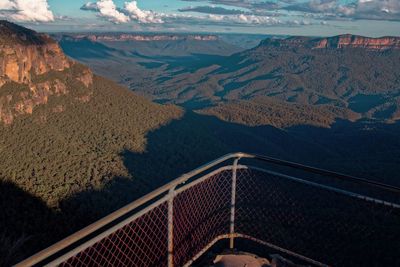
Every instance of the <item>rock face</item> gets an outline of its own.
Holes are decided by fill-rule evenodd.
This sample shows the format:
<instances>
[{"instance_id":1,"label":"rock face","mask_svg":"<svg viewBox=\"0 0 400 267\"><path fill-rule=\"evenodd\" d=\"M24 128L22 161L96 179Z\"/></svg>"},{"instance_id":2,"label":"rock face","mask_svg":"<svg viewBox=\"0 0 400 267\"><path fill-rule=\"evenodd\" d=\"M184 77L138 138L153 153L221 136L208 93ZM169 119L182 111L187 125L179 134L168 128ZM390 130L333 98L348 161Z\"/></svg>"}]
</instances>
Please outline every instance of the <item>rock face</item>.
<instances>
[{"instance_id":1,"label":"rock face","mask_svg":"<svg viewBox=\"0 0 400 267\"><path fill-rule=\"evenodd\" d=\"M361 48L375 50L400 49L400 37L393 37L371 38L365 37L352 35L346 34L348 35L342 35L328 38L324 38L316 41L314 47L318 49L327 48L338 48L336 49L345 48Z\"/></svg>"},{"instance_id":2,"label":"rock face","mask_svg":"<svg viewBox=\"0 0 400 267\"><path fill-rule=\"evenodd\" d=\"M142 34L118 34L112 35L108 34L104 35L100 34L96 35L92 34L90 35L78 35L74 37L77 39L88 39L92 41L114 41L112 42L119 41L170 41L185 40L208 41L217 41L219 37L212 35L174 35L168 34L153 35L146 34L148 35Z\"/></svg>"},{"instance_id":3,"label":"rock face","mask_svg":"<svg viewBox=\"0 0 400 267\"><path fill-rule=\"evenodd\" d=\"M0 46L1 55L0 60L0 75L2 83L4 83L8 80L20 83L30 83L33 75L40 75L48 72L52 70L61 71L69 67L70 63L64 55L57 44L46 44L41 46L33 45L22 45L10 46L6 45Z\"/></svg>"},{"instance_id":4,"label":"rock face","mask_svg":"<svg viewBox=\"0 0 400 267\"><path fill-rule=\"evenodd\" d=\"M391 49L400 49L400 37L389 37L373 38L354 35L346 34L331 37L323 38L299 37L292 37L285 39L268 39L261 42L260 47L265 46L265 47L269 46L285 48L297 48L320 49L335 49L356 48L360 48L368 50L374 50L379 51Z\"/></svg>"},{"instance_id":5,"label":"rock face","mask_svg":"<svg viewBox=\"0 0 400 267\"><path fill-rule=\"evenodd\" d=\"M46 104L50 96L59 96L68 94L69 90L66 82L52 76L49 72L62 72L70 69L75 63L66 57L57 43L47 35L38 33L6 21L0 21L0 122L7 124L11 124L18 115L31 114L36 106ZM78 74L69 72L69 75L74 79L81 82L85 88L89 88L93 81L93 75L89 69L85 68ZM90 92L82 96L86 102L90 100ZM57 113L61 110L57 108Z\"/></svg>"},{"instance_id":6,"label":"rock face","mask_svg":"<svg viewBox=\"0 0 400 267\"><path fill-rule=\"evenodd\" d=\"M32 79L32 75L42 75L52 70L61 71L69 67L71 63L66 57L57 43L45 35L34 32L5 21L0 21L0 86L9 81L13 81L19 83L29 84Z\"/></svg>"}]
</instances>

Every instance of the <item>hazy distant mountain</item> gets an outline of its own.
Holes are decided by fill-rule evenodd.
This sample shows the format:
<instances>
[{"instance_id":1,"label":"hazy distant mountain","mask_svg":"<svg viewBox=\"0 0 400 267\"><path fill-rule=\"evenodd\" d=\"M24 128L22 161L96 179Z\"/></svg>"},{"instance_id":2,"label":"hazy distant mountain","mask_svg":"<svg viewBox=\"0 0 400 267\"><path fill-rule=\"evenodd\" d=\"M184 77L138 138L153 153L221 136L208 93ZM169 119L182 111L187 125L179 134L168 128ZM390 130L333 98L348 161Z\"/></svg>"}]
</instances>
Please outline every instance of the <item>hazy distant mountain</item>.
<instances>
[{"instance_id":1,"label":"hazy distant mountain","mask_svg":"<svg viewBox=\"0 0 400 267\"><path fill-rule=\"evenodd\" d=\"M96 44L102 44L115 52L119 52L122 55L149 57L178 57L189 56L193 54L204 54L229 55L242 50L241 48L223 41L218 36L212 35L178 34L111 34L83 34L53 35L60 43L66 53L73 57L85 58L83 53L75 55L76 51L75 49L77 45L84 49L91 49Z\"/></svg>"},{"instance_id":2,"label":"hazy distant mountain","mask_svg":"<svg viewBox=\"0 0 400 267\"><path fill-rule=\"evenodd\" d=\"M148 92L137 90L138 93L151 97L150 91L155 81L166 73L175 72L187 73L192 72L210 64L214 61L216 57L226 56L243 50L244 49L223 41L220 37L213 35L167 34L118 34L110 33L108 34L83 34L54 35L67 55L85 64L89 65L95 73L109 78L129 87L133 90L140 89L136 87L150 88Z\"/></svg>"},{"instance_id":3,"label":"hazy distant mountain","mask_svg":"<svg viewBox=\"0 0 400 267\"><path fill-rule=\"evenodd\" d=\"M281 40L275 39L268 39L264 41L256 48L241 52L217 61L212 65L189 74L185 73L171 76L159 83L156 97L167 102L180 103L194 105L193 102L209 104L242 99L249 100L256 97L268 96L285 102L312 105L329 105L348 109L358 113L367 118L397 120L400 114L399 104L400 88L400 51L399 38L392 37L376 39L345 35L331 38L319 38L295 37Z\"/></svg>"},{"instance_id":4,"label":"hazy distant mountain","mask_svg":"<svg viewBox=\"0 0 400 267\"><path fill-rule=\"evenodd\" d=\"M276 35L254 34L245 34L231 33L228 33L224 34L220 34L218 35L220 39L227 43L231 44L244 49L250 49L256 47L262 41L268 38L272 38L281 39L287 38L288 36L280 35Z\"/></svg>"},{"instance_id":5,"label":"hazy distant mountain","mask_svg":"<svg viewBox=\"0 0 400 267\"><path fill-rule=\"evenodd\" d=\"M163 56L163 51L159 50L155 53L147 52L147 56L136 54L126 54L126 51L135 50L135 46L131 44L124 45L123 49L120 41L100 42L92 42L93 49L88 45L70 44L61 43L67 54L80 60L93 67L98 72L128 86L133 90L163 103L175 103L194 109L207 107L233 100L249 100L260 96L273 98L283 102L317 106L328 105L358 113L360 117L392 121L400 118L400 48L400 38L394 37L371 38L349 35L343 35L327 38L298 37L266 39L254 48L226 56L221 53L216 55L214 50L210 50L209 54L186 56ZM145 46L148 50L158 42L141 42L140 49L145 52ZM92 51L104 51L90 58L80 59L79 52L90 55ZM76 52L71 51L70 47L76 47ZM193 51L199 47L190 45ZM103 64L105 60L111 64Z\"/></svg>"}]
</instances>

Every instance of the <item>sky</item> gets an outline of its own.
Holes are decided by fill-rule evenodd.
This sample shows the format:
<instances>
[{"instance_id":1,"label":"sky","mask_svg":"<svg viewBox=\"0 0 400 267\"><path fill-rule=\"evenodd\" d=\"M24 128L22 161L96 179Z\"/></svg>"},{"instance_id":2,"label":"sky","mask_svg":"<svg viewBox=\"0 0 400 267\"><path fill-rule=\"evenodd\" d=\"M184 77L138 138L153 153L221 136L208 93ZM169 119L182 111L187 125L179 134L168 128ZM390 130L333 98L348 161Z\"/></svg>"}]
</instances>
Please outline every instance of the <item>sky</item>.
<instances>
[{"instance_id":1,"label":"sky","mask_svg":"<svg viewBox=\"0 0 400 267\"><path fill-rule=\"evenodd\" d=\"M400 36L400 0L140 0L134 1L128 0L0 0L0 17L43 32L109 32L113 31L124 32L184 32L229 33L277 34L288 35L328 36L347 33L376 37L381 36Z\"/></svg>"}]
</instances>

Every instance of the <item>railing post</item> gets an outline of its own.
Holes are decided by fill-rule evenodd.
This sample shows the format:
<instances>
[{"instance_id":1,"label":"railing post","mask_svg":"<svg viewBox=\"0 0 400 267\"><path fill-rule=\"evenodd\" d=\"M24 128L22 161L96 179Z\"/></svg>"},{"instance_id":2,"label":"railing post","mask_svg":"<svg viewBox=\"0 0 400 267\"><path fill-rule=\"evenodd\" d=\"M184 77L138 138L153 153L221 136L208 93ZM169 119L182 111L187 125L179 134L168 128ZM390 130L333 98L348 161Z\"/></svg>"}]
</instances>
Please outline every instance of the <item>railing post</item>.
<instances>
[{"instance_id":1,"label":"railing post","mask_svg":"<svg viewBox=\"0 0 400 267\"><path fill-rule=\"evenodd\" d=\"M230 224L230 249L234 249L234 243L235 223L235 212L236 198L236 194L237 174L237 170L238 162L241 158L236 158L234 161L233 165L232 174L232 179L231 198L231 205Z\"/></svg>"},{"instance_id":2,"label":"railing post","mask_svg":"<svg viewBox=\"0 0 400 267\"><path fill-rule=\"evenodd\" d=\"M168 267L173 267L174 265L174 253L173 234L173 205L175 194L175 187L174 187L169 190L168 197Z\"/></svg>"}]
</instances>

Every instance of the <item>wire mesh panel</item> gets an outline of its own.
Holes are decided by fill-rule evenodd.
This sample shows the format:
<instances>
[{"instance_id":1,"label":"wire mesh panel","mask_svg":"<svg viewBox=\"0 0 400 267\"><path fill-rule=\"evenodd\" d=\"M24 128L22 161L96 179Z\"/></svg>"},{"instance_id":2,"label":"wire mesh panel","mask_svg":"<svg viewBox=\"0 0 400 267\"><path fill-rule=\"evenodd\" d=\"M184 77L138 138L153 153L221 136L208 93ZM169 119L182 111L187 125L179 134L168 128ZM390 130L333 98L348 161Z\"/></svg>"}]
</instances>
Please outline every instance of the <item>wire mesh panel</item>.
<instances>
[{"instance_id":1,"label":"wire mesh panel","mask_svg":"<svg viewBox=\"0 0 400 267\"><path fill-rule=\"evenodd\" d=\"M168 212L166 203L163 203L142 216L107 236L91 246L65 261L59 266L141 266L167 266L167 232L167 218Z\"/></svg>"},{"instance_id":2,"label":"wire mesh panel","mask_svg":"<svg viewBox=\"0 0 400 267\"><path fill-rule=\"evenodd\" d=\"M329 183L330 186L314 183L252 167L228 165L220 168L202 177L199 170L159 189L138 202L129 204L129 211L123 208L109 218L105 218L91 226L76 237L72 236L50 248L51 254L46 250L30 258L17 266L41 265L40 262L57 264L61 262L60 266L169 266L182 266L193 260L211 246L216 239L236 236L256 238L262 245L269 244L275 250L280 246L282 254L301 255L309 259L333 266L400 266L400 206L376 201L351 192L358 192L371 196L371 182L353 183L351 187L346 188L341 184ZM396 189L389 199L387 190L378 190L374 196L380 198L400 201L398 197L400 189ZM140 214L133 215L127 223L117 223L141 207ZM313 169L319 174L328 175L322 180L325 184L328 176L336 179L335 174ZM246 156L246 154L235 154L223 157L224 160ZM293 164L272 159L270 161L286 167ZM201 169L203 171L223 162L218 160ZM110 225L116 225L103 232L97 233ZM299 166L303 171L312 169L311 167ZM238 166L236 184L233 174ZM229 236L231 223L233 234ZM257 156L247 155L249 159ZM360 188L367 184L367 188Z\"/></svg>"},{"instance_id":3,"label":"wire mesh panel","mask_svg":"<svg viewBox=\"0 0 400 267\"><path fill-rule=\"evenodd\" d=\"M174 200L174 210L173 214L174 230L174 266L181 266L189 261L208 244L218 236L229 233L230 207L231 196L232 170L227 171L223 171L209 178L178 194Z\"/></svg>"},{"instance_id":4,"label":"wire mesh panel","mask_svg":"<svg viewBox=\"0 0 400 267\"><path fill-rule=\"evenodd\" d=\"M236 204L236 222L235 229L237 233L252 236L272 244L334 266L400 266L400 209L352 197L348 195L332 191L319 187L265 173L257 170L242 169L238 170Z\"/></svg>"}]
</instances>

